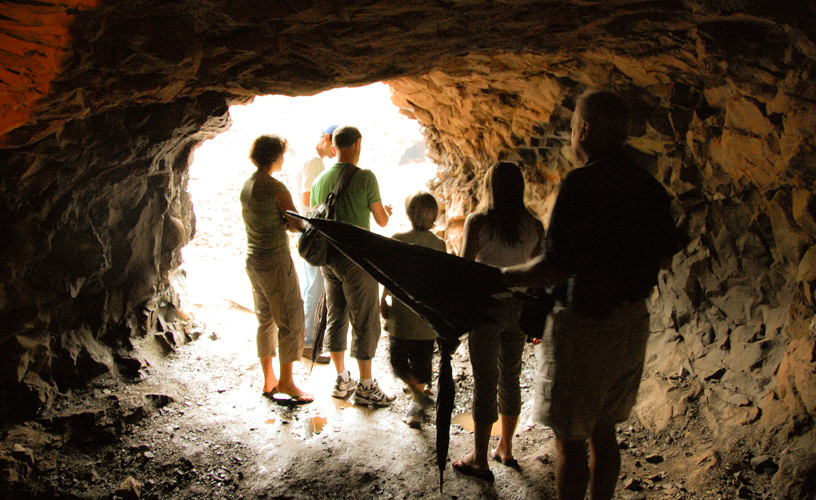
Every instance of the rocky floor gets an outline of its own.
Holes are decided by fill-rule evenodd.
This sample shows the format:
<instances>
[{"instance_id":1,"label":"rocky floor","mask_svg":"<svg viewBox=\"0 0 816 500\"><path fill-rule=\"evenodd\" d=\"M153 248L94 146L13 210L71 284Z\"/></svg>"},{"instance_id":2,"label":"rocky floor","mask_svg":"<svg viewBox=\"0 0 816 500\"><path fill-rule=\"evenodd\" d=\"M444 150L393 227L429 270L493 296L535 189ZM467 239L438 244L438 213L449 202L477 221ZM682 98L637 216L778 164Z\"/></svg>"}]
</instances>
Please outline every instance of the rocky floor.
<instances>
[{"instance_id":1,"label":"rocky floor","mask_svg":"<svg viewBox=\"0 0 816 500\"><path fill-rule=\"evenodd\" d=\"M440 492L438 471L435 464L435 426L427 421L421 430L411 429L400 420L409 400L387 370L387 348L382 342L374 369L383 386L400 394L393 408L371 409L330 397L333 369L328 365L316 365L310 373L309 361L296 364L296 374L316 396L315 403L295 408L281 406L260 397L261 378L254 352L254 316L235 301L223 300L195 312L200 337L143 371L141 379L131 382L101 376L89 389L63 394L54 409L37 420L3 429L0 451L3 473L2 498L187 499L216 498L325 499L412 498L489 498L504 499L553 498L552 431L529 420L534 356L531 348L526 349L523 381L525 404L515 442L520 471L493 464L496 482L492 485L457 474L448 464L444 476L444 491ZM729 470L725 460L702 455L698 464L720 479L709 488L698 492L687 489L687 469L676 466L697 453L697 443L675 431L661 436L650 436L635 419L619 427L623 464L617 497L631 499L765 498L769 476L754 472ZM472 442L468 412L470 395L467 350L462 346L453 361L458 393L452 429L449 460L468 452Z\"/></svg>"}]
</instances>

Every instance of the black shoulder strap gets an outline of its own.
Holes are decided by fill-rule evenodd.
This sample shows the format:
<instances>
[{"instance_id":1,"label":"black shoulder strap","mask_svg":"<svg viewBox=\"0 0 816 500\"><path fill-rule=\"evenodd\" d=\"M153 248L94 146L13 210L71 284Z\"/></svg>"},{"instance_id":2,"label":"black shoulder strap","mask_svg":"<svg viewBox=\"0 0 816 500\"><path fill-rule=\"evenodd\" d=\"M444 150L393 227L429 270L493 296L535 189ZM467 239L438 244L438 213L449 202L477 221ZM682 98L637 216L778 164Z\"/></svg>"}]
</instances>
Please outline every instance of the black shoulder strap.
<instances>
[{"instance_id":1,"label":"black shoulder strap","mask_svg":"<svg viewBox=\"0 0 816 500\"><path fill-rule=\"evenodd\" d=\"M331 193L327 196L326 203L329 210L329 218L334 219L334 211L337 200L347 186L351 178L359 169L358 167L352 164L346 164L334 185Z\"/></svg>"}]
</instances>

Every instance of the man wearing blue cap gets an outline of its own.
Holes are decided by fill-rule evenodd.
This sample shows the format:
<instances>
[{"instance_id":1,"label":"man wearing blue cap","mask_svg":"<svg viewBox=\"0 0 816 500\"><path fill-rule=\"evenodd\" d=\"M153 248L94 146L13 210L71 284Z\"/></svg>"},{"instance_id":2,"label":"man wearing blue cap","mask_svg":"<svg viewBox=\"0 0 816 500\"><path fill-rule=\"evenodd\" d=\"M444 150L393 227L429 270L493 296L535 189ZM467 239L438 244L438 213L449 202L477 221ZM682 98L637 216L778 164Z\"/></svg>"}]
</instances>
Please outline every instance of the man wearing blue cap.
<instances>
[{"instance_id":1,"label":"man wearing blue cap","mask_svg":"<svg viewBox=\"0 0 816 500\"><path fill-rule=\"evenodd\" d=\"M310 198L312 182L325 170L323 158L332 158L336 155L332 149L332 134L339 125L331 125L322 131L320 138L315 147L316 155L305 163L295 177L296 193L296 203L301 214L307 214L310 209ZM302 294L305 312L305 344L303 356L310 358L313 350L315 323L315 312L320 298L324 291L324 281L319 267L312 266L303 259L304 276ZM330 360L329 355L321 354L317 359L318 363L327 364Z\"/></svg>"}]
</instances>

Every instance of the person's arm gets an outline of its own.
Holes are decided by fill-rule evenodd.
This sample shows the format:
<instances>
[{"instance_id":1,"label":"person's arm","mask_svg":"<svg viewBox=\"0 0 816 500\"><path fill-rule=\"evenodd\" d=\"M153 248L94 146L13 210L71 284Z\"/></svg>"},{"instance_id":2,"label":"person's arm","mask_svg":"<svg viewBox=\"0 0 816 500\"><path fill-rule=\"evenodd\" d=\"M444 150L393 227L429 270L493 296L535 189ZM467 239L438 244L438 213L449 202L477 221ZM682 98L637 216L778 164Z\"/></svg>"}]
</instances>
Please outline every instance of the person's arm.
<instances>
[{"instance_id":1,"label":"person's arm","mask_svg":"<svg viewBox=\"0 0 816 500\"><path fill-rule=\"evenodd\" d=\"M289 191L285 190L275 196L275 201L278 207L283 214L287 229L291 231L303 232L305 228L303 221L299 219L289 216L285 211L290 210L296 212L298 211L294 205L292 197Z\"/></svg>"},{"instance_id":2,"label":"person's arm","mask_svg":"<svg viewBox=\"0 0 816 500\"><path fill-rule=\"evenodd\" d=\"M502 268L502 279L504 284L509 287L528 287L539 288L552 286L565 281L569 278L569 274L565 273L557 268L551 261L546 260L544 254L539 256L525 263L505 268Z\"/></svg>"},{"instance_id":3,"label":"person's arm","mask_svg":"<svg viewBox=\"0 0 816 500\"><path fill-rule=\"evenodd\" d=\"M462 246L460 252L460 256L466 259L475 260L480 248L479 234L483 223L483 216L471 214L466 218L463 229L463 235Z\"/></svg>"},{"instance_id":4,"label":"person's arm","mask_svg":"<svg viewBox=\"0 0 816 500\"><path fill-rule=\"evenodd\" d=\"M385 227L389 220L391 213L391 205L383 205L381 201L379 201L369 205L371 212L374 217L375 222L381 227Z\"/></svg>"},{"instance_id":5,"label":"person's arm","mask_svg":"<svg viewBox=\"0 0 816 500\"><path fill-rule=\"evenodd\" d=\"M534 219L536 227L537 235L538 239L536 244L531 254L531 258L535 258L541 254L543 250L545 231L542 223L538 219Z\"/></svg>"},{"instance_id":6,"label":"person's arm","mask_svg":"<svg viewBox=\"0 0 816 500\"><path fill-rule=\"evenodd\" d=\"M324 170L324 166L321 159L313 158L305 163L302 169L302 175L300 184L297 188L299 195L304 207L312 207L310 202L312 187L315 181Z\"/></svg>"},{"instance_id":7,"label":"person's arm","mask_svg":"<svg viewBox=\"0 0 816 500\"><path fill-rule=\"evenodd\" d=\"M390 313L390 307L386 299L391 295L389 291L384 287L380 300L380 311L382 318L388 320Z\"/></svg>"}]
</instances>

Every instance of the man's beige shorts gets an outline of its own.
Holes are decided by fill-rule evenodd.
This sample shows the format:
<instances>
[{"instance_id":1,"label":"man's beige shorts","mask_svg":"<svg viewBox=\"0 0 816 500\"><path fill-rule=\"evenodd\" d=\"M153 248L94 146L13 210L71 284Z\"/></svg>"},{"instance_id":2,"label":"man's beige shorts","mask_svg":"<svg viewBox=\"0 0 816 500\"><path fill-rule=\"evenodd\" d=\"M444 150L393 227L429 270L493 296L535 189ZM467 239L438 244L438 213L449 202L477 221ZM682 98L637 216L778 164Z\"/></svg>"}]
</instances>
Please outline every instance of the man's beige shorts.
<instances>
[{"instance_id":1,"label":"man's beige shorts","mask_svg":"<svg viewBox=\"0 0 816 500\"><path fill-rule=\"evenodd\" d=\"M602 319L580 316L565 308L555 308L549 319L543 342L537 346L536 356L538 360L537 377L535 384L535 419L553 428L560 440L583 440L591 437L597 421L621 422L627 419L635 402L643 368L646 345L649 333L649 316L644 302L624 304L615 309L608 318Z\"/></svg>"}]
</instances>

